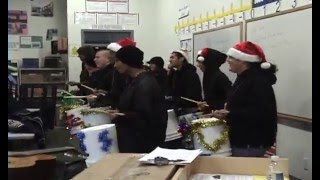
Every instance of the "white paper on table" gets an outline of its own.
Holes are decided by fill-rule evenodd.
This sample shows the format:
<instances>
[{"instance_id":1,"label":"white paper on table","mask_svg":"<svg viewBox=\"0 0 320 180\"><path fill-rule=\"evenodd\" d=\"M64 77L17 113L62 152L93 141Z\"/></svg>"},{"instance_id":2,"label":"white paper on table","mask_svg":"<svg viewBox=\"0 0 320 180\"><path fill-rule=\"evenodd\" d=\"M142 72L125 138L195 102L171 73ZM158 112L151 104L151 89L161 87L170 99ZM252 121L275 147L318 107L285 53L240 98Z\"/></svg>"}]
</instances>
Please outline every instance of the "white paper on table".
<instances>
[{"instance_id":1,"label":"white paper on table","mask_svg":"<svg viewBox=\"0 0 320 180\"><path fill-rule=\"evenodd\" d=\"M200 155L202 151L199 149L195 150L177 149L167 149L158 147L150 153L146 155L139 159L140 162L145 163L151 164L155 164L154 159L157 157L161 157L166 158L170 161L179 161L177 162L169 162L169 164L188 164L192 162L196 157Z\"/></svg>"}]
</instances>

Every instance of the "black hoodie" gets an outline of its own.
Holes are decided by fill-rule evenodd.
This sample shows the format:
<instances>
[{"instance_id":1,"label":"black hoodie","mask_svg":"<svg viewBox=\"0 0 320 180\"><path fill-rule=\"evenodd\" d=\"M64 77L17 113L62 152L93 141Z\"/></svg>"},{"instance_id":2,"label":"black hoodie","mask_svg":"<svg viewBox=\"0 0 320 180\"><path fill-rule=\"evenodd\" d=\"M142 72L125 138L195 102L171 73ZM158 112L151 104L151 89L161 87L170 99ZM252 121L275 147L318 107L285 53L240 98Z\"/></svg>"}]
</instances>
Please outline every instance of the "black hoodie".
<instances>
[{"instance_id":1,"label":"black hoodie","mask_svg":"<svg viewBox=\"0 0 320 180\"><path fill-rule=\"evenodd\" d=\"M272 85L276 83L276 76L271 73L263 72L263 70L256 68L251 68L239 74L228 96L227 103L227 108L230 112L227 117L227 122L230 129L229 133L231 146L244 147L250 146L255 147L263 146L268 147L272 145L275 141L277 129L277 111L275 95Z\"/></svg>"},{"instance_id":2,"label":"black hoodie","mask_svg":"<svg viewBox=\"0 0 320 180\"><path fill-rule=\"evenodd\" d=\"M169 77L169 83L168 88L169 92L168 95L171 95L173 99L173 108L176 112L178 116L183 114L179 114L179 109L190 108L196 108L198 104L187 101L181 99L181 97L184 97L192 99L198 101L202 101L201 88L200 78L196 72L196 67L186 62L185 62L180 69L173 72Z\"/></svg>"},{"instance_id":3,"label":"black hoodie","mask_svg":"<svg viewBox=\"0 0 320 180\"><path fill-rule=\"evenodd\" d=\"M231 82L227 76L219 69L222 64L226 61L227 56L223 53L220 52L213 49L208 48L208 52L203 63L206 69L203 76L203 83L204 99L212 109L223 109L227 98L227 94L231 87Z\"/></svg>"}]
</instances>

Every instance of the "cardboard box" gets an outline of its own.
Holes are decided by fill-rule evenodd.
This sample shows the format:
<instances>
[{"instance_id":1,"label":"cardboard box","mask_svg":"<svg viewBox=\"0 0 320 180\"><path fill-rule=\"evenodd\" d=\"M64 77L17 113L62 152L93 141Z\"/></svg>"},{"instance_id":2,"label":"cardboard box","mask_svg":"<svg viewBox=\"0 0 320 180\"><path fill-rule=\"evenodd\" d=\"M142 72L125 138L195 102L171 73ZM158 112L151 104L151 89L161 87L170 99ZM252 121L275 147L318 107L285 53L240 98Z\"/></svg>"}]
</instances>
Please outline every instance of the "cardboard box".
<instances>
[{"instance_id":1,"label":"cardboard box","mask_svg":"<svg viewBox=\"0 0 320 180\"><path fill-rule=\"evenodd\" d=\"M116 153L114 154L109 154L99 161L93 165L83 171L74 177L73 180L110 180L128 179L151 180L156 179L162 180L171 179L179 167L173 165L163 166L160 167L152 165L141 165L138 160L144 155L138 154L134 154Z\"/></svg>"},{"instance_id":2,"label":"cardboard box","mask_svg":"<svg viewBox=\"0 0 320 180\"><path fill-rule=\"evenodd\" d=\"M265 176L268 170L268 166L271 162L270 158L255 158L233 157L206 157L200 156L195 159L190 165L185 166L181 166L177 171L171 180L188 180L191 175L199 173L212 174L219 174L242 175L252 175ZM289 178L288 171L288 159L279 158L279 163L281 169L282 169L285 176Z\"/></svg>"}]
</instances>

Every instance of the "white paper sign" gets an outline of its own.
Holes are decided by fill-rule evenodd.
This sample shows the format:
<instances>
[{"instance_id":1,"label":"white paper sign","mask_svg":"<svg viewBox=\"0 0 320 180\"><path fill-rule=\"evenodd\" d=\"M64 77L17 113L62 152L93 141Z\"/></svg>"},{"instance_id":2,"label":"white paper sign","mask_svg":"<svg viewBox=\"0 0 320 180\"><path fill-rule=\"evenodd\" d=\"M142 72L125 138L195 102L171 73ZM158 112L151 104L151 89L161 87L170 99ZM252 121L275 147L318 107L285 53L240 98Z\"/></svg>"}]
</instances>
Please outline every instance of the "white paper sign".
<instances>
[{"instance_id":1,"label":"white paper sign","mask_svg":"<svg viewBox=\"0 0 320 180\"><path fill-rule=\"evenodd\" d=\"M75 22L73 23L78 24L96 24L96 13L88 13L80 12L76 12L74 18L75 18Z\"/></svg>"},{"instance_id":2,"label":"white paper sign","mask_svg":"<svg viewBox=\"0 0 320 180\"><path fill-rule=\"evenodd\" d=\"M127 2L109 2L108 5L108 12L113 13L117 13L115 12L122 13L129 13L129 3Z\"/></svg>"},{"instance_id":3,"label":"white paper sign","mask_svg":"<svg viewBox=\"0 0 320 180\"><path fill-rule=\"evenodd\" d=\"M86 3L86 11L89 12L108 12L108 4L106 0L98 1L87 0Z\"/></svg>"},{"instance_id":4,"label":"white paper sign","mask_svg":"<svg viewBox=\"0 0 320 180\"><path fill-rule=\"evenodd\" d=\"M139 15L137 14L118 14L118 24L123 25L138 25L139 23Z\"/></svg>"},{"instance_id":5,"label":"white paper sign","mask_svg":"<svg viewBox=\"0 0 320 180\"><path fill-rule=\"evenodd\" d=\"M117 24L117 14L106 14L98 13L97 16L97 24L102 25L100 24L108 25L113 24Z\"/></svg>"},{"instance_id":6,"label":"white paper sign","mask_svg":"<svg viewBox=\"0 0 320 180\"><path fill-rule=\"evenodd\" d=\"M183 7L179 9L179 18L187 17L189 14L189 5L184 5Z\"/></svg>"}]
</instances>

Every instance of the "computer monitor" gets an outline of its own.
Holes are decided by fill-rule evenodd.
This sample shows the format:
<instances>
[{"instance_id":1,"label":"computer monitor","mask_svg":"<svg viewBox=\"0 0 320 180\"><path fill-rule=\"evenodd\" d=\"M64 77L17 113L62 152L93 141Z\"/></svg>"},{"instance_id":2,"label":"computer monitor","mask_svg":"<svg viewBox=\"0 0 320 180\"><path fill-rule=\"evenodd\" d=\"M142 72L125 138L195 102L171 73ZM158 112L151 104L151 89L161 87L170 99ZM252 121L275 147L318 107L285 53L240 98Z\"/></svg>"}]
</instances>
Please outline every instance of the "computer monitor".
<instances>
[{"instance_id":1,"label":"computer monitor","mask_svg":"<svg viewBox=\"0 0 320 180\"><path fill-rule=\"evenodd\" d=\"M39 68L39 58L23 58L22 61L22 68Z\"/></svg>"}]
</instances>

